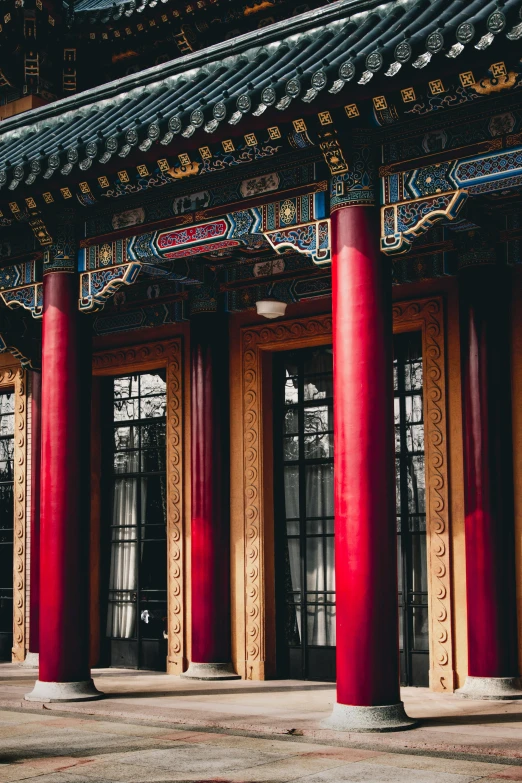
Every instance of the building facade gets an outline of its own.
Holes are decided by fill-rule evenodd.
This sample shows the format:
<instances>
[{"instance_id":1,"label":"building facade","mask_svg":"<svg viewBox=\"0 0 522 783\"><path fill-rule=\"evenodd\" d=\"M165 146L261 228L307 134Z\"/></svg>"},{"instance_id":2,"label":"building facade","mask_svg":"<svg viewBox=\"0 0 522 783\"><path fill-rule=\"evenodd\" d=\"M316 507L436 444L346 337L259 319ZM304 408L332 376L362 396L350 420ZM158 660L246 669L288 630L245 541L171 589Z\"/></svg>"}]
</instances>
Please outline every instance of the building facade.
<instances>
[{"instance_id":1,"label":"building facade","mask_svg":"<svg viewBox=\"0 0 522 783\"><path fill-rule=\"evenodd\" d=\"M345 0L291 14L283 2L256 6L197 4L202 38L173 54L170 43L188 11L164 3L165 29L158 34L155 5L106 7L94 0L55 25L42 64L78 34L78 76L68 98L10 78L0 133L0 420L2 520L0 606L0 654L4 660L39 660L39 676L29 700L98 698L89 669L99 666L157 669L192 678L294 678L337 682L337 703L328 725L352 731L412 726L400 703L399 684L482 698L522 698L522 480L522 141L521 66L522 6L518 3L407 0L385 3ZM121 77L121 35L137 36L148 25L128 74ZM27 50L27 8L16 5L12 17ZM115 67L102 74L108 52Z\"/></svg>"}]
</instances>

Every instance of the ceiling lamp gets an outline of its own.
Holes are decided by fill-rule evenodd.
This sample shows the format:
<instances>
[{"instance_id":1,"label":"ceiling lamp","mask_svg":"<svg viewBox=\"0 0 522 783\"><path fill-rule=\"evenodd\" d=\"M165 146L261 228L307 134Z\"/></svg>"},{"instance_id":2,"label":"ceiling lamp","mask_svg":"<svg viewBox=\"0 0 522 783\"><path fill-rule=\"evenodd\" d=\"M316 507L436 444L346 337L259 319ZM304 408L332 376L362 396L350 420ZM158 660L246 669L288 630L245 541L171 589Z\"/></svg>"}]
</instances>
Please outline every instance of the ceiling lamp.
<instances>
[{"instance_id":1,"label":"ceiling lamp","mask_svg":"<svg viewBox=\"0 0 522 783\"><path fill-rule=\"evenodd\" d=\"M286 303L275 299L264 299L256 302L257 313L269 319L273 319L279 317L284 316L286 311L287 305Z\"/></svg>"}]
</instances>

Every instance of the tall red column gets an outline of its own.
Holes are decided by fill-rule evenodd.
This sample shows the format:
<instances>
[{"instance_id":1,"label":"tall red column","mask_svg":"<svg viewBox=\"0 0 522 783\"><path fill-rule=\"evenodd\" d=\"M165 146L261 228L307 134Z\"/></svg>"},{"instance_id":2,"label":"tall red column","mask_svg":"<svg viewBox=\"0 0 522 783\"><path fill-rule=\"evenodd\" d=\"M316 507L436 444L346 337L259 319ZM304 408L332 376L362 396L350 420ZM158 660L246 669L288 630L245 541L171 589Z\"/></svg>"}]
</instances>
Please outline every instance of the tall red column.
<instances>
[{"instance_id":1,"label":"tall red column","mask_svg":"<svg viewBox=\"0 0 522 783\"><path fill-rule=\"evenodd\" d=\"M378 731L408 728L414 724L404 712L399 690L397 551L395 508L392 327L391 306L391 282L389 262L378 250L378 210L372 207L355 206L339 209L332 214L333 252L332 273L334 373L334 484L337 656L337 700L332 715L323 723L329 727L347 731Z\"/></svg>"},{"instance_id":2,"label":"tall red column","mask_svg":"<svg viewBox=\"0 0 522 783\"><path fill-rule=\"evenodd\" d=\"M41 372L31 371L31 489L30 564L30 599L29 652L25 662L37 665L39 646L40 592L40 502L41 434Z\"/></svg>"},{"instance_id":3,"label":"tall red column","mask_svg":"<svg viewBox=\"0 0 522 783\"><path fill-rule=\"evenodd\" d=\"M78 312L78 277L74 271L48 271L44 269L43 297L44 303L42 336L41 491L40 566L40 604L39 677L32 692L25 697L32 701L66 701L99 698L90 676L89 659L88 560L88 506L89 448L88 434L89 410L87 390L89 385L91 359L88 341L82 339L82 328L88 320ZM64 265L63 252L59 264Z\"/></svg>"},{"instance_id":4,"label":"tall red column","mask_svg":"<svg viewBox=\"0 0 522 783\"><path fill-rule=\"evenodd\" d=\"M228 379L228 333L226 318L222 314L207 313L193 316L191 320L191 596L191 664L183 676L199 679L237 679L230 662L230 539L229 528L229 402Z\"/></svg>"},{"instance_id":5,"label":"tall red column","mask_svg":"<svg viewBox=\"0 0 522 783\"><path fill-rule=\"evenodd\" d=\"M514 559L515 537L514 530L509 311L510 303L510 285L506 268L493 263L480 266L467 266L459 273L463 412L466 570L468 646L468 677L459 694L472 698L522 698L521 682L518 678L515 565Z\"/></svg>"}]
</instances>

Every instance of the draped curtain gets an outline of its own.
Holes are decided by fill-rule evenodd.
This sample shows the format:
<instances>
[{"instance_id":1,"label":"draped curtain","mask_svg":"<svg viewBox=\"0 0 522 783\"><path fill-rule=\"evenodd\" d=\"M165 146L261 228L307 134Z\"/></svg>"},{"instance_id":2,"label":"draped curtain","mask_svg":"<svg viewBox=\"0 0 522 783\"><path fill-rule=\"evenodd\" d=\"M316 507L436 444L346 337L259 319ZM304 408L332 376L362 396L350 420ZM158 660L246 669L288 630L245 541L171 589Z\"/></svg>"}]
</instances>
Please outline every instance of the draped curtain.
<instances>
[{"instance_id":1,"label":"draped curtain","mask_svg":"<svg viewBox=\"0 0 522 783\"><path fill-rule=\"evenodd\" d=\"M330 606L323 602L325 598L333 603L335 599L334 544L333 536L324 537L309 535L314 532L321 533L324 525L333 526L333 521L324 519L333 517L333 466L330 464L306 466L306 500L307 516L324 518L307 521L306 554L306 590L310 591L308 595L307 616L307 634L308 644L321 646L328 645L335 646L335 605ZM301 559L300 542L298 538L287 538L287 552L292 591L300 592L301 588ZM285 496L286 516L290 518L299 516L299 482L288 478L285 482ZM301 605L295 604L295 618L300 639L302 631ZM330 596L324 596L324 590L333 592ZM317 602L315 591L319 593Z\"/></svg>"},{"instance_id":2,"label":"draped curtain","mask_svg":"<svg viewBox=\"0 0 522 783\"><path fill-rule=\"evenodd\" d=\"M136 616L137 607L135 597L137 586L138 560L138 545L137 541L138 527L137 513L138 509L138 478L123 478L116 480L114 486L113 517L113 539L111 546L111 558L109 582L109 601L107 624L107 636L127 639L135 636Z\"/></svg>"}]
</instances>

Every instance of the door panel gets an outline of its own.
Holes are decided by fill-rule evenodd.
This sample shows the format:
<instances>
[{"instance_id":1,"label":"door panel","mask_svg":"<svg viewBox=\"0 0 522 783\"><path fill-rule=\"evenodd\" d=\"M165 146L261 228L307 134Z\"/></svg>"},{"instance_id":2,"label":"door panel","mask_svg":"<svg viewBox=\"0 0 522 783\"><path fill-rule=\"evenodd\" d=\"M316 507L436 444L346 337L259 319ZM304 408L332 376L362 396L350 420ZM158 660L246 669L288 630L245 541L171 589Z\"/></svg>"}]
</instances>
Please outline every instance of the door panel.
<instances>
[{"instance_id":1,"label":"door panel","mask_svg":"<svg viewBox=\"0 0 522 783\"><path fill-rule=\"evenodd\" d=\"M274 432L277 656L279 676L300 679L335 680L335 592L333 506L333 422L332 353L330 347L284 353L274 358ZM399 597L399 622L401 681L403 685L427 686L429 682L429 657L423 399L422 334L415 332L395 336L394 341L395 432Z\"/></svg>"},{"instance_id":2,"label":"door panel","mask_svg":"<svg viewBox=\"0 0 522 783\"><path fill-rule=\"evenodd\" d=\"M11 661L12 657L13 631L13 543L14 521L13 493L14 447L14 391L2 391L0 395L0 661Z\"/></svg>"},{"instance_id":3,"label":"door panel","mask_svg":"<svg viewBox=\"0 0 522 783\"><path fill-rule=\"evenodd\" d=\"M394 336L395 435L399 592L401 681L402 685L429 686L428 593L427 580L426 529L423 397L422 332L413 332Z\"/></svg>"},{"instance_id":4,"label":"door panel","mask_svg":"<svg viewBox=\"0 0 522 783\"><path fill-rule=\"evenodd\" d=\"M114 378L112 382L112 462L110 536L110 561L108 583L106 636L109 641L110 666L166 670L167 640L167 584L165 426L166 393L165 372L161 371Z\"/></svg>"},{"instance_id":5,"label":"door panel","mask_svg":"<svg viewBox=\"0 0 522 783\"><path fill-rule=\"evenodd\" d=\"M335 680L335 586L333 552L333 436L332 351L329 346L316 349L290 352L276 357L274 377L275 413L275 498L277 597L277 657L280 676L302 679Z\"/></svg>"}]
</instances>

